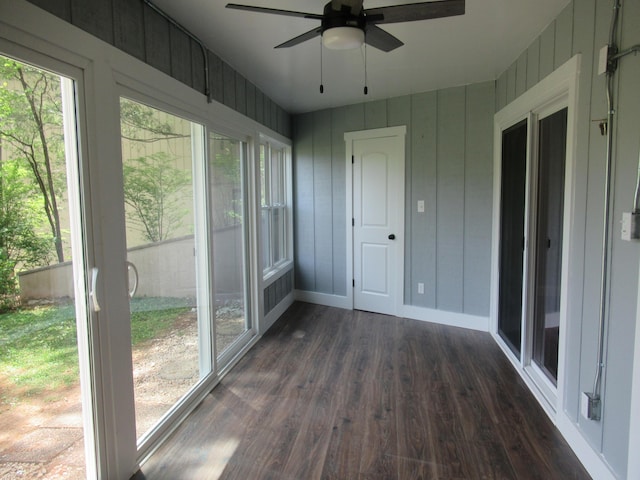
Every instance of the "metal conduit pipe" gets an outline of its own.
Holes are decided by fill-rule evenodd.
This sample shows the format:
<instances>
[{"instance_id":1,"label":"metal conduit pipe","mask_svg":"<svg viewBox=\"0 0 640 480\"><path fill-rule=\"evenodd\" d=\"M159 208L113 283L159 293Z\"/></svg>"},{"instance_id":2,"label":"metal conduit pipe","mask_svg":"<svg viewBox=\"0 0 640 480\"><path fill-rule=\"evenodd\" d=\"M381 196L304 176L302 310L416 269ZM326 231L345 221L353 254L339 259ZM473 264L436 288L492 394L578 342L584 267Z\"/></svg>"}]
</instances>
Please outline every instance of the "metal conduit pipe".
<instances>
[{"instance_id":1,"label":"metal conduit pipe","mask_svg":"<svg viewBox=\"0 0 640 480\"><path fill-rule=\"evenodd\" d=\"M201 49L204 61L204 69L205 81L204 94L206 95L208 104L212 102L209 81L209 71L208 50L202 41L161 9L149 0L143 0L143 2L182 32L197 43Z\"/></svg>"},{"instance_id":2,"label":"metal conduit pipe","mask_svg":"<svg viewBox=\"0 0 640 480\"><path fill-rule=\"evenodd\" d=\"M609 281L608 268L609 258L611 203L610 199L612 178L613 143L614 109L613 84L615 68L607 68L606 75L607 105L607 127L604 200L605 204L603 226L603 234L601 266L600 300L597 355L595 376L591 394L586 394L589 399L588 418L599 421L601 417L601 393L604 352L604 340L606 325L606 317L608 306ZM619 0L614 0L612 17L609 34L609 50L608 61L612 63L612 54L616 55L615 39L620 8L621 6Z\"/></svg>"}]
</instances>

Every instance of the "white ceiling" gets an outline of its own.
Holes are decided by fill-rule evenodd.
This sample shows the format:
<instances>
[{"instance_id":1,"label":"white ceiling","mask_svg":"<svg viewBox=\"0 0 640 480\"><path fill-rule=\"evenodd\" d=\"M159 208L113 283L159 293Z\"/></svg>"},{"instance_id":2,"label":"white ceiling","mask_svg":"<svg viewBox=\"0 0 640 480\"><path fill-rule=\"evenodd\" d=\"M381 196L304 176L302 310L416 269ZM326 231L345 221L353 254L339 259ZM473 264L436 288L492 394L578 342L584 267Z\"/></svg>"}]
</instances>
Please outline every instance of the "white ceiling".
<instances>
[{"instance_id":1,"label":"white ceiling","mask_svg":"<svg viewBox=\"0 0 640 480\"><path fill-rule=\"evenodd\" d=\"M362 49L343 51L323 50L323 74L324 94L320 94L320 38L314 39L294 47L275 50L274 46L319 26L319 21L225 9L227 0L152 0L162 9L203 41L205 45L290 113L298 113L496 79L563 9L571 0L466 0L466 15L441 19L383 25L381 26L406 44L387 54L371 47L367 48L367 82L369 93L364 95L364 57ZM235 3L315 13L321 14L326 0L234 0ZM418 2L409 0L364 0L364 7L369 8Z\"/></svg>"}]
</instances>

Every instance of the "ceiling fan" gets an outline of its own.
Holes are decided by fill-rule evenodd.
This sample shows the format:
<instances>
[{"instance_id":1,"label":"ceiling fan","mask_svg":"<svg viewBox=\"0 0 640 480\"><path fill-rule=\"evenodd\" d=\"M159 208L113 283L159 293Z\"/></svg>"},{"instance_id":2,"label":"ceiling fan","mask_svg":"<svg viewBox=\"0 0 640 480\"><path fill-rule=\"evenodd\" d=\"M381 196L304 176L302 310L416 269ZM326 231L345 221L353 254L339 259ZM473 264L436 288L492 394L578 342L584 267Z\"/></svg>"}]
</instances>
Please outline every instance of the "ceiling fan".
<instances>
[{"instance_id":1,"label":"ceiling fan","mask_svg":"<svg viewBox=\"0 0 640 480\"><path fill-rule=\"evenodd\" d=\"M285 48L294 46L321 35L323 44L327 48L338 50L357 48L364 43L385 52L389 52L405 44L377 25L384 24L406 22L461 15L465 13L465 0L443 0L365 9L363 7L363 0L333 0L325 5L323 15L317 14L229 3L225 7L233 9L295 17L322 21L320 26L276 46L275 48Z\"/></svg>"}]
</instances>

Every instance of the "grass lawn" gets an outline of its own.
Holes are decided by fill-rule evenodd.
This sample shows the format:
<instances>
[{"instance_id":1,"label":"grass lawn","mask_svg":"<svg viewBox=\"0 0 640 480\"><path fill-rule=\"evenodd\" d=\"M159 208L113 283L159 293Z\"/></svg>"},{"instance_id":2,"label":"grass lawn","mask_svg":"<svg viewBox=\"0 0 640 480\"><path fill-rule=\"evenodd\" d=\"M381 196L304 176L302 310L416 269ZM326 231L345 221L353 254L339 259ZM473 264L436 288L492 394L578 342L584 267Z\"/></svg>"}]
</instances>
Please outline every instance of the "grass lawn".
<instances>
[{"instance_id":1,"label":"grass lawn","mask_svg":"<svg viewBox=\"0 0 640 480\"><path fill-rule=\"evenodd\" d=\"M78 380L78 367L75 313L74 304L44 306L22 309L12 312L0 314L0 381L9 382L0 393L0 404L12 404L18 402L21 397L30 397L45 394L54 396L57 390L76 384ZM191 307L188 299L166 298L134 298L131 303L132 343L136 345L153 338L170 328L181 314L188 312Z\"/></svg>"}]
</instances>

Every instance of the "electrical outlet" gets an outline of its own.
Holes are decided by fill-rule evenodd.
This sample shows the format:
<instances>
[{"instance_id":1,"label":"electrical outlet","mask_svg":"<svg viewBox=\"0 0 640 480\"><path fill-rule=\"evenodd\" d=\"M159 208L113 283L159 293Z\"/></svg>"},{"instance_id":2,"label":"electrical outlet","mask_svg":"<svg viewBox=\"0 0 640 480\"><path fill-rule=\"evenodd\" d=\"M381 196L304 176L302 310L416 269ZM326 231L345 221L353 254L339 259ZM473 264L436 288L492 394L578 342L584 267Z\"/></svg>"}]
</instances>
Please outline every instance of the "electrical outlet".
<instances>
[{"instance_id":1,"label":"electrical outlet","mask_svg":"<svg viewBox=\"0 0 640 480\"><path fill-rule=\"evenodd\" d=\"M418 283L418 294L424 294L424 283Z\"/></svg>"},{"instance_id":2,"label":"electrical outlet","mask_svg":"<svg viewBox=\"0 0 640 480\"><path fill-rule=\"evenodd\" d=\"M424 213L425 209L425 201L423 200L418 200L417 205L417 212L420 213Z\"/></svg>"}]
</instances>

